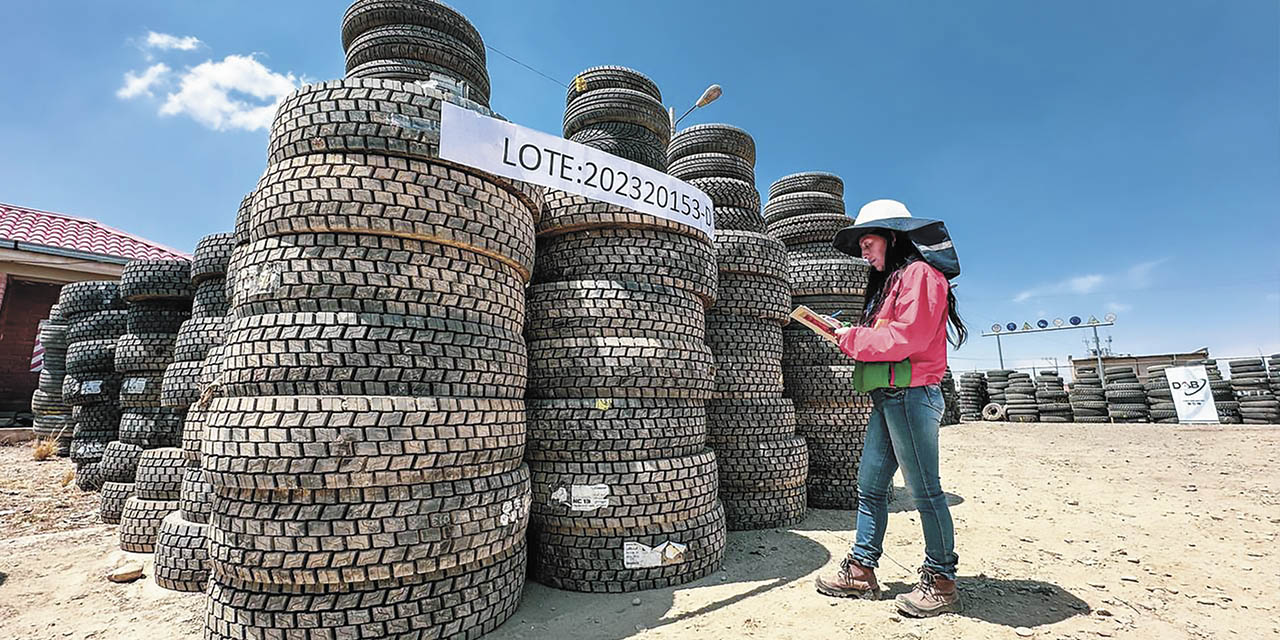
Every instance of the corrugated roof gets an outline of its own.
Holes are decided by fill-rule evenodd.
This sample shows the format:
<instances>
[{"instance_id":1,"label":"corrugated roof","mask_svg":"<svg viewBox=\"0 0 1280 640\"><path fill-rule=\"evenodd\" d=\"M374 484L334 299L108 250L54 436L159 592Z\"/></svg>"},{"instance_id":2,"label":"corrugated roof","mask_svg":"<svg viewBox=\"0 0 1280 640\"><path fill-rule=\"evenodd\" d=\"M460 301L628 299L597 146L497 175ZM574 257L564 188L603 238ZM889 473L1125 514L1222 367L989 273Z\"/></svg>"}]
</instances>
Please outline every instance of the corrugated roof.
<instances>
[{"instance_id":1,"label":"corrugated roof","mask_svg":"<svg viewBox=\"0 0 1280 640\"><path fill-rule=\"evenodd\" d=\"M108 262L137 259L169 259L190 258L187 254L100 223L94 220L0 203L0 239L20 243L18 248L51 253L72 253L106 258Z\"/></svg>"}]
</instances>

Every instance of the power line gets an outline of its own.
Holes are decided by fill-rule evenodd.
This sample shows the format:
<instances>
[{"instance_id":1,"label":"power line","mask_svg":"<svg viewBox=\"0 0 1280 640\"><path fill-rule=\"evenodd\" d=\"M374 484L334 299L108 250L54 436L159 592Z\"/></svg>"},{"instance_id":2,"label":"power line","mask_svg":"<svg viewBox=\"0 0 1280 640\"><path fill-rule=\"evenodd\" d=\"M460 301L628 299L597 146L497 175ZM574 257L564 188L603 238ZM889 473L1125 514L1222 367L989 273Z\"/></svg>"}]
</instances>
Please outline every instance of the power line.
<instances>
[{"instance_id":1,"label":"power line","mask_svg":"<svg viewBox=\"0 0 1280 640\"><path fill-rule=\"evenodd\" d=\"M566 89L570 88L568 84L560 81L519 60L492 46L486 43L485 47L519 65Z\"/></svg>"}]
</instances>

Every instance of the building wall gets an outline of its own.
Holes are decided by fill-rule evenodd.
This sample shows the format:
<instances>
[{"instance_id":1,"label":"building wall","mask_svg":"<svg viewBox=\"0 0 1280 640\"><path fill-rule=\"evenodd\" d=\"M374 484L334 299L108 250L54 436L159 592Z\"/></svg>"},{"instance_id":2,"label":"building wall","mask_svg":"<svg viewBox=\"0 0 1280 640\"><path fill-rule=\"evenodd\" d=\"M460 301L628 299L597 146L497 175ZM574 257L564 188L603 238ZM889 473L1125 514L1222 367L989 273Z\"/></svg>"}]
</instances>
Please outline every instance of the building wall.
<instances>
[{"instance_id":1,"label":"building wall","mask_svg":"<svg viewBox=\"0 0 1280 640\"><path fill-rule=\"evenodd\" d=\"M1145 377L1152 366L1160 365L1171 366L1184 365L1190 361L1205 359L1209 357L1207 349L1196 352L1177 354L1160 354L1129 356L1112 356L1102 358L1103 367L1122 366L1135 368L1140 379ZM1077 378L1080 369L1085 368L1096 369L1096 359L1081 357L1072 360L1072 365Z\"/></svg>"},{"instance_id":2,"label":"building wall","mask_svg":"<svg viewBox=\"0 0 1280 640\"><path fill-rule=\"evenodd\" d=\"M0 410L11 411L24 411L29 409L31 396L38 383L38 372L30 372L30 362L38 329L38 322L47 317L50 309L57 301L61 286L56 284L38 283L18 279L6 274L0 274L6 280L3 290L3 299L0 303Z\"/></svg>"}]
</instances>

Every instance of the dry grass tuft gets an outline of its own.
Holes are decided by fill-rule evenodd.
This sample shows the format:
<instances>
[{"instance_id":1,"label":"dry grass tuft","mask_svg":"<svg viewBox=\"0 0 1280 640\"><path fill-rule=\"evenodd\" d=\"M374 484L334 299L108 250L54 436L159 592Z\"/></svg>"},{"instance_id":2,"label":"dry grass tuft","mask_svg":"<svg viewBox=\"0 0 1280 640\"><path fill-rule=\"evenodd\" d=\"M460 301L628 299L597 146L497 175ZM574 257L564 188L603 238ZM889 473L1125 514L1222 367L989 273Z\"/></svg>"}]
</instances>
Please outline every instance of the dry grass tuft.
<instances>
[{"instance_id":1,"label":"dry grass tuft","mask_svg":"<svg viewBox=\"0 0 1280 640\"><path fill-rule=\"evenodd\" d=\"M33 459L37 461L44 461L53 458L58 448L58 442L54 439L37 439L33 446Z\"/></svg>"},{"instance_id":2,"label":"dry grass tuft","mask_svg":"<svg viewBox=\"0 0 1280 640\"><path fill-rule=\"evenodd\" d=\"M75 473L74 469L67 471L63 478L61 482L61 486L64 487L68 486L75 478Z\"/></svg>"}]
</instances>

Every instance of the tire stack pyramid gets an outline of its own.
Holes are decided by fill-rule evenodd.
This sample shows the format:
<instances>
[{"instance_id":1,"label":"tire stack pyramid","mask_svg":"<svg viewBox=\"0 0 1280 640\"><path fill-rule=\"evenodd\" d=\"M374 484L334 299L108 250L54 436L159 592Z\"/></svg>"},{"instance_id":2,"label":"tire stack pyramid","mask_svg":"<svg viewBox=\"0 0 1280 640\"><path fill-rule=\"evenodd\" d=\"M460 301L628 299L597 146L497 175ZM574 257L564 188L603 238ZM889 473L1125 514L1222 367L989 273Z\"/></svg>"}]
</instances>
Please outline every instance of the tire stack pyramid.
<instances>
[{"instance_id":1,"label":"tire stack pyramid","mask_svg":"<svg viewBox=\"0 0 1280 640\"><path fill-rule=\"evenodd\" d=\"M1006 391L1010 383L1010 376L1016 371L1004 369L999 370L991 370L986 373L989 403L998 405L1004 408L1007 403Z\"/></svg>"},{"instance_id":2,"label":"tire stack pyramid","mask_svg":"<svg viewBox=\"0 0 1280 640\"><path fill-rule=\"evenodd\" d=\"M1006 416L1009 422L1030 423L1039 421L1039 412L1035 385L1030 374L1016 371L1009 374L1009 381L1005 393Z\"/></svg>"},{"instance_id":3,"label":"tire stack pyramid","mask_svg":"<svg viewBox=\"0 0 1280 640\"><path fill-rule=\"evenodd\" d=\"M104 484L99 464L109 443L117 438L121 415L118 403L122 377L115 371L114 358L116 341L127 331L127 314L118 283L111 281L89 281L65 285L61 290L58 305L68 323L67 336L66 374L62 389L63 402L72 407L72 418L75 423L69 458L76 464L75 478L78 488L97 491Z\"/></svg>"},{"instance_id":4,"label":"tire stack pyramid","mask_svg":"<svg viewBox=\"0 0 1280 640\"><path fill-rule=\"evenodd\" d=\"M806 439L809 453L808 502L814 508L853 509L857 503L857 470L872 404L870 395L856 392L852 386L853 361L836 347L797 322L784 328L784 395L794 402L798 433ZM855 325L862 319L868 275L868 262L837 251L831 244L837 232L853 222L845 213L842 179L827 172L807 172L785 176L771 185L764 215L769 233L786 244L793 306L805 305L817 313L836 316L839 320Z\"/></svg>"},{"instance_id":5,"label":"tire stack pyramid","mask_svg":"<svg viewBox=\"0 0 1280 640\"><path fill-rule=\"evenodd\" d=\"M160 587L176 591L197 592L206 590L209 580L209 563L207 549L207 526L211 509L212 488L205 478L200 463L199 449L203 414L198 405L200 394L207 385L203 383L204 368L220 364L220 358L210 353L216 348L220 349L225 337L226 316L229 310L225 295L225 279L235 242L233 233L207 235L196 246L191 268L191 283L195 295L191 318L180 327L173 349L173 363L168 366L162 392L162 404L184 412L180 471L174 468L174 475L180 472L179 509L167 515L160 524L155 549L155 580ZM208 363L212 356L215 360L214 365Z\"/></svg>"},{"instance_id":6,"label":"tire stack pyramid","mask_svg":"<svg viewBox=\"0 0 1280 640\"><path fill-rule=\"evenodd\" d=\"M1130 366L1109 366L1104 369L1106 376L1105 395L1108 407L1108 413L1112 423L1134 423L1147 422L1149 417L1145 389L1139 380L1135 369Z\"/></svg>"},{"instance_id":7,"label":"tire stack pyramid","mask_svg":"<svg viewBox=\"0 0 1280 640\"><path fill-rule=\"evenodd\" d=\"M1154 423L1178 424L1178 417L1172 394L1165 371L1167 365L1153 365L1148 367L1147 372L1143 382L1150 421Z\"/></svg>"},{"instance_id":8,"label":"tire stack pyramid","mask_svg":"<svg viewBox=\"0 0 1280 640\"><path fill-rule=\"evenodd\" d=\"M941 389L944 400L945 409L941 421L941 426L946 426L958 424L961 420L959 395L952 372L948 366L945 370L943 379L941 381Z\"/></svg>"},{"instance_id":9,"label":"tire stack pyramid","mask_svg":"<svg viewBox=\"0 0 1280 640\"><path fill-rule=\"evenodd\" d=\"M1085 367L1077 370L1068 395L1074 421L1078 423L1105 423L1109 421L1108 406L1101 380L1095 367Z\"/></svg>"},{"instance_id":10,"label":"tire stack pyramid","mask_svg":"<svg viewBox=\"0 0 1280 640\"><path fill-rule=\"evenodd\" d=\"M525 573L525 542L530 496L529 472L524 463L527 361L523 333L524 291L534 257L534 217L542 195L535 189L437 159L440 106L445 100L487 113L482 106L431 84L370 77L375 69L402 69L405 79L425 79L425 70L477 80L475 65L484 47L467 19L440 3L361 0L349 8L342 28L351 63L360 60L347 79L303 86L283 100L271 128L267 169L239 222L229 274L231 313L221 354L221 371L206 389L207 409L201 409L201 464L214 493L208 529L211 586L204 637L217 640L301 635L338 638L478 637L506 621L518 604ZM459 51L452 43L473 41Z\"/></svg>"},{"instance_id":11,"label":"tire stack pyramid","mask_svg":"<svg viewBox=\"0 0 1280 640\"><path fill-rule=\"evenodd\" d=\"M180 328L190 313L192 303L191 262L187 260L134 260L127 264L121 276L121 295L129 305L129 334L121 338L115 365L124 377L120 394L120 404L123 411L118 441L111 443L102 463L104 477L113 484L108 492L104 486L102 511L104 522L118 515L121 550L139 553L153 553L161 523L168 514L177 510L184 463L180 447L185 409L166 402L163 387L181 336Z\"/></svg>"},{"instance_id":12,"label":"tire stack pyramid","mask_svg":"<svg viewBox=\"0 0 1280 640\"><path fill-rule=\"evenodd\" d=\"M38 332L39 340L45 351L43 368L40 373L37 389L32 395L31 406L34 417L32 427L34 436L40 440L52 440L57 442L56 456L65 457L70 454L74 427L71 407L63 400L62 389L66 374L67 336L68 326L59 305L51 307L49 318L40 322Z\"/></svg>"},{"instance_id":13,"label":"tire stack pyramid","mask_svg":"<svg viewBox=\"0 0 1280 640\"><path fill-rule=\"evenodd\" d=\"M1243 424L1280 424L1280 402L1271 390L1271 380L1268 375L1263 357L1254 358L1229 360L1228 364L1231 374L1230 383L1239 404L1239 410Z\"/></svg>"},{"instance_id":14,"label":"tire stack pyramid","mask_svg":"<svg viewBox=\"0 0 1280 640\"><path fill-rule=\"evenodd\" d=\"M986 377L983 373L976 371L962 373L960 377L959 407L961 420L967 422L978 421L982 420L982 409L988 402Z\"/></svg>"},{"instance_id":15,"label":"tire stack pyramid","mask_svg":"<svg viewBox=\"0 0 1280 640\"><path fill-rule=\"evenodd\" d=\"M707 416L705 404L714 389L713 358L705 342L707 310L716 299L715 246L702 230L617 206L551 190L538 225L536 271L528 292L529 388L529 463L533 477L532 519L530 525L530 576L546 585L575 591L620 592L673 586L701 578L720 567L726 539L725 510L717 498L718 476L715 453L706 448ZM570 89L564 133L590 146L613 151L629 148L632 159L665 157L668 130L657 87L642 74L615 66L584 71ZM613 130L625 132L626 140L606 135ZM651 137L623 124L645 128Z\"/></svg>"},{"instance_id":16,"label":"tire stack pyramid","mask_svg":"<svg viewBox=\"0 0 1280 640\"><path fill-rule=\"evenodd\" d=\"M706 341L716 361L715 390L707 405L709 446L715 451L720 476L720 494L730 531L790 526L802 520L807 510L806 483L808 464L806 440L797 436L793 402L783 397L783 325L789 318L791 299L786 248L780 241L764 233L759 196L754 183L755 142L749 134L738 128L719 123L692 126L674 137L668 155L672 174L711 195L718 219L715 241L718 270L718 299L707 315Z\"/></svg>"},{"instance_id":17,"label":"tire stack pyramid","mask_svg":"<svg viewBox=\"0 0 1280 640\"><path fill-rule=\"evenodd\" d=\"M1035 380L1037 408L1040 423L1065 423L1072 422L1073 412L1063 380L1056 371L1048 370L1043 370L1038 373Z\"/></svg>"}]
</instances>

